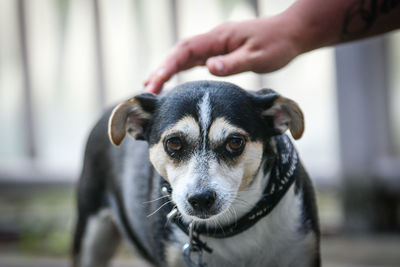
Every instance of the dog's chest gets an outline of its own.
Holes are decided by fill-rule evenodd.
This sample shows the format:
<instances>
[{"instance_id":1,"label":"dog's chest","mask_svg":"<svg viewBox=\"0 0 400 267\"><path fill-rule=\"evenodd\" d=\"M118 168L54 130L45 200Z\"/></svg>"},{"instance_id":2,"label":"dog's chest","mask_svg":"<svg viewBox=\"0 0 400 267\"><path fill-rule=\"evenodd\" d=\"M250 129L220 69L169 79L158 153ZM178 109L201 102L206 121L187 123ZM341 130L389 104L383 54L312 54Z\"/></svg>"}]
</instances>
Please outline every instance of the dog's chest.
<instances>
[{"instance_id":1,"label":"dog's chest","mask_svg":"<svg viewBox=\"0 0 400 267\"><path fill-rule=\"evenodd\" d=\"M203 251L203 256L204 262L211 266L277 266L281 267L288 266L309 266L309 261L308 257L315 244L315 235L311 232L307 234L302 233L298 230L301 222L301 201L300 196L295 195L292 188L273 211L266 217L261 220L252 227L244 232L232 237L220 239L201 237L214 251L210 254ZM187 242L187 237L176 229L176 237L180 244Z\"/></svg>"}]
</instances>

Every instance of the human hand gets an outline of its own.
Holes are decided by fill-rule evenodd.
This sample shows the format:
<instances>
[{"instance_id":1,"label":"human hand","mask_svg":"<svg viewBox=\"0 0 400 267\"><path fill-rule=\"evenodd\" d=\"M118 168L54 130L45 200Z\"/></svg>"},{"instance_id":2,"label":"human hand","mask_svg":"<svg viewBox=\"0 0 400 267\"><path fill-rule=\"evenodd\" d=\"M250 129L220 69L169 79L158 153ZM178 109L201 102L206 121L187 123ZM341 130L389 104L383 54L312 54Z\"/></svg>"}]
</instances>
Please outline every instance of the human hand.
<instances>
[{"instance_id":1,"label":"human hand","mask_svg":"<svg viewBox=\"0 0 400 267\"><path fill-rule=\"evenodd\" d=\"M178 42L173 49L172 53L168 56L164 62L145 82L146 90L153 93L159 93L164 83L170 79L175 73L198 66L206 65L211 73L218 76L226 76L247 71L252 71L258 73L266 73L279 69L287 64L295 57L300 54L299 35L298 27L299 23L295 21L293 16L287 20L287 16L279 15L271 18L263 18L240 22L222 24L209 32Z\"/></svg>"}]
</instances>

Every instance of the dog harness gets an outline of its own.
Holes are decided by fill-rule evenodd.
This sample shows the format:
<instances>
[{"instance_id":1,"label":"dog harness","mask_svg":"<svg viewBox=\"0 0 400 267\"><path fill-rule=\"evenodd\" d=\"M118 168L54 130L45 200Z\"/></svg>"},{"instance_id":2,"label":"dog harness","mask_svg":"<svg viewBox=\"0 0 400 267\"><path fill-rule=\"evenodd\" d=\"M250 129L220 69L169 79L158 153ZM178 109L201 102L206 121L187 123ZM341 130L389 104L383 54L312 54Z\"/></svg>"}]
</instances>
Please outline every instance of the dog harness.
<instances>
[{"instance_id":1,"label":"dog harness","mask_svg":"<svg viewBox=\"0 0 400 267\"><path fill-rule=\"evenodd\" d=\"M200 235L216 238L225 238L234 236L250 228L261 219L269 214L277 205L294 182L299 161L297 152L287 135L280 135L275 137L277 151L277 155L272 165L269 180L264 190L261 198L249 212L239 219L231 224L215 228L203 225L195 225L192 223L186 223L181 219L182 217L177 208L169 207L173 210L167 215L167 221L173 223L181 229L185 234L189 236L189 243L185 244L183 248L183 253L185 264L189 267L195 267L193 266L204 267L208 266L202 260L203 250L208 253L212 253L212 249L204 242L200 240ZM163 195L169 195L173 192L169 184L166 183L162 188Z\"/></svg>"}]
</instances>

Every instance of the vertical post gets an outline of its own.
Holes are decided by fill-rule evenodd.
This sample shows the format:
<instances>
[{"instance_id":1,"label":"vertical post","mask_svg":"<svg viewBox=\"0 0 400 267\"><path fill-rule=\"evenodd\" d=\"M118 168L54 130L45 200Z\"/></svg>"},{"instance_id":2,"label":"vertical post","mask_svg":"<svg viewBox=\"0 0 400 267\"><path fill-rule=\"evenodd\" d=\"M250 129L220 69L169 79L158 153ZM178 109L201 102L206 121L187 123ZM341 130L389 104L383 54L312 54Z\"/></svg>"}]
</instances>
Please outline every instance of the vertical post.
<instances>
[{"instance_id":1,"label":"vertical post","mask_svg":"<svg viewBox=\"0 0 400 267\"><path fill-rule=\"evenodd\" d=\"M95 41L94 45L96 58L96 74L97 78L98 100L98 104L100 105L101 109L105 109L106 95L106 88L105 75L104 66L103 47L102 28L100 10L99 0L92 0L93 5L94 25L94 29Z\"/></svg>"},{"instance_id":2,"label":"vertical post","mask_svg":"<svg viewBox=\"0 0 400 267\"><path fill-rule=\"evenodd\" d=\"M256 17L260 17L260 8L258 0L249 0ZM263 88L264 86L264 80L262 75L257 75L258 79L259 88Z\"/></svg>"},{"instance_id":3,"label":"vertical post","mask_svg":"<svg viewBox=\"0 0 400 267\"><path fill-rule=\"evenodd\" d=\"M172 21L172 30L173 42L176 43L179 41L179 15L178 4L178 0L170 0L170 6ZM179 84L181 82L180 75L178 74L176 74L177 83Z\"/></svg>"},{"instance_id":4,"label":"vertical post","mask_svg":"<svg viewBox=\"0 0 400 267\"><path fill-rule=\"evenodd\" d=\"M172 21L172 30L173 40L175 44L179 39L179 26L178 7L178 0L170 0L171 13Z\"/></svg>"},{"instance_id":5,"label":"vertical post","mask_svg":"<svg viewBox=\"0 0 400 267\"><path fill-rule=\"evenodd\" d=\"M255 13L255 16L258 17L260 16L260 13L258 0L249 0L253 9Z\"/></svg>"},{"instance_id":6,"label":"vertical post","mask_svg":"<svg viewBox=\"0 0 400 267\"><path fill-rule=\"evenodd\" d=\"M381 214L377 216L380 207L385 206L381 198L377 197L380 193L379 188L380 179L377 167L380 159L391 154L391 142L388 103L387 68L386 55L386 39L381 37L351 44L342 45L336 48L337 97L338 101L340 143L342 167L343 167L344 204L345 218L346 216L345 229L352 231L357 230L372 231L381 230L385 220L392 215L388 214Z\"/></svg>"},{"instance_id":7,"label":"vertical post","mask_svg":"<svg viewBox=\"0 0 400 267\"><path fill-rule=\"evenodd\" d=\"M26 0L18 0L17 5L17 9L18 25L20 45L23 76L23 106L24 122L26 130L26 134L27 152L29 158L33 159L37 156L36 140L36 136L34 118L34 111L32 102L32 88L30 67L28 47L28 39L26 25Z\"/></svg>"}]
</instances>

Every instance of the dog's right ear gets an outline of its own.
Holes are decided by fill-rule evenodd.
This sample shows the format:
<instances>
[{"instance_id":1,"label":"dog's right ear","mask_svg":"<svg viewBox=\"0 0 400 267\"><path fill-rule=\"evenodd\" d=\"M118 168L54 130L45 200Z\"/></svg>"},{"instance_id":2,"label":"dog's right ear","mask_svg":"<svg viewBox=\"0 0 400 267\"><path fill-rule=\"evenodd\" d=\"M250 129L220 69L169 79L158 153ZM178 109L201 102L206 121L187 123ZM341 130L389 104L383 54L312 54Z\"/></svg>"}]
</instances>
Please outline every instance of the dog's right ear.
<instances>
[{"instance_id":1,"label":"dog's right ear","mask_svg":"<svg viewBox=\"0 0 400 267\"><path fill-rule=\"evenodd\" d=\"M157 106L158 98L153 94L145 93L136 96L129 100L116 106L112 112L109 121L108 128L108 132L111 143L116 146L120 145L127 133L131 135L133 138L141 140L145 139L144 134L149 121L152 117L153 113Z\"/></svg>"},{"instance_id":2,"label":"dog's right ear","mask_svg":"<svg viewBox=\"0 0 400 267\"><path fill-rule=\"evenodd\" d=\"M262 89L253 94L253 98L255 102L262 110L261 115L266 118L273 130L274 135L286 133L284 132L289 129L295 140L300 139L304 131L304 116L302 111L296 102L290 99L281 96L272 89Z\"/></svg>"}]
</instances>

